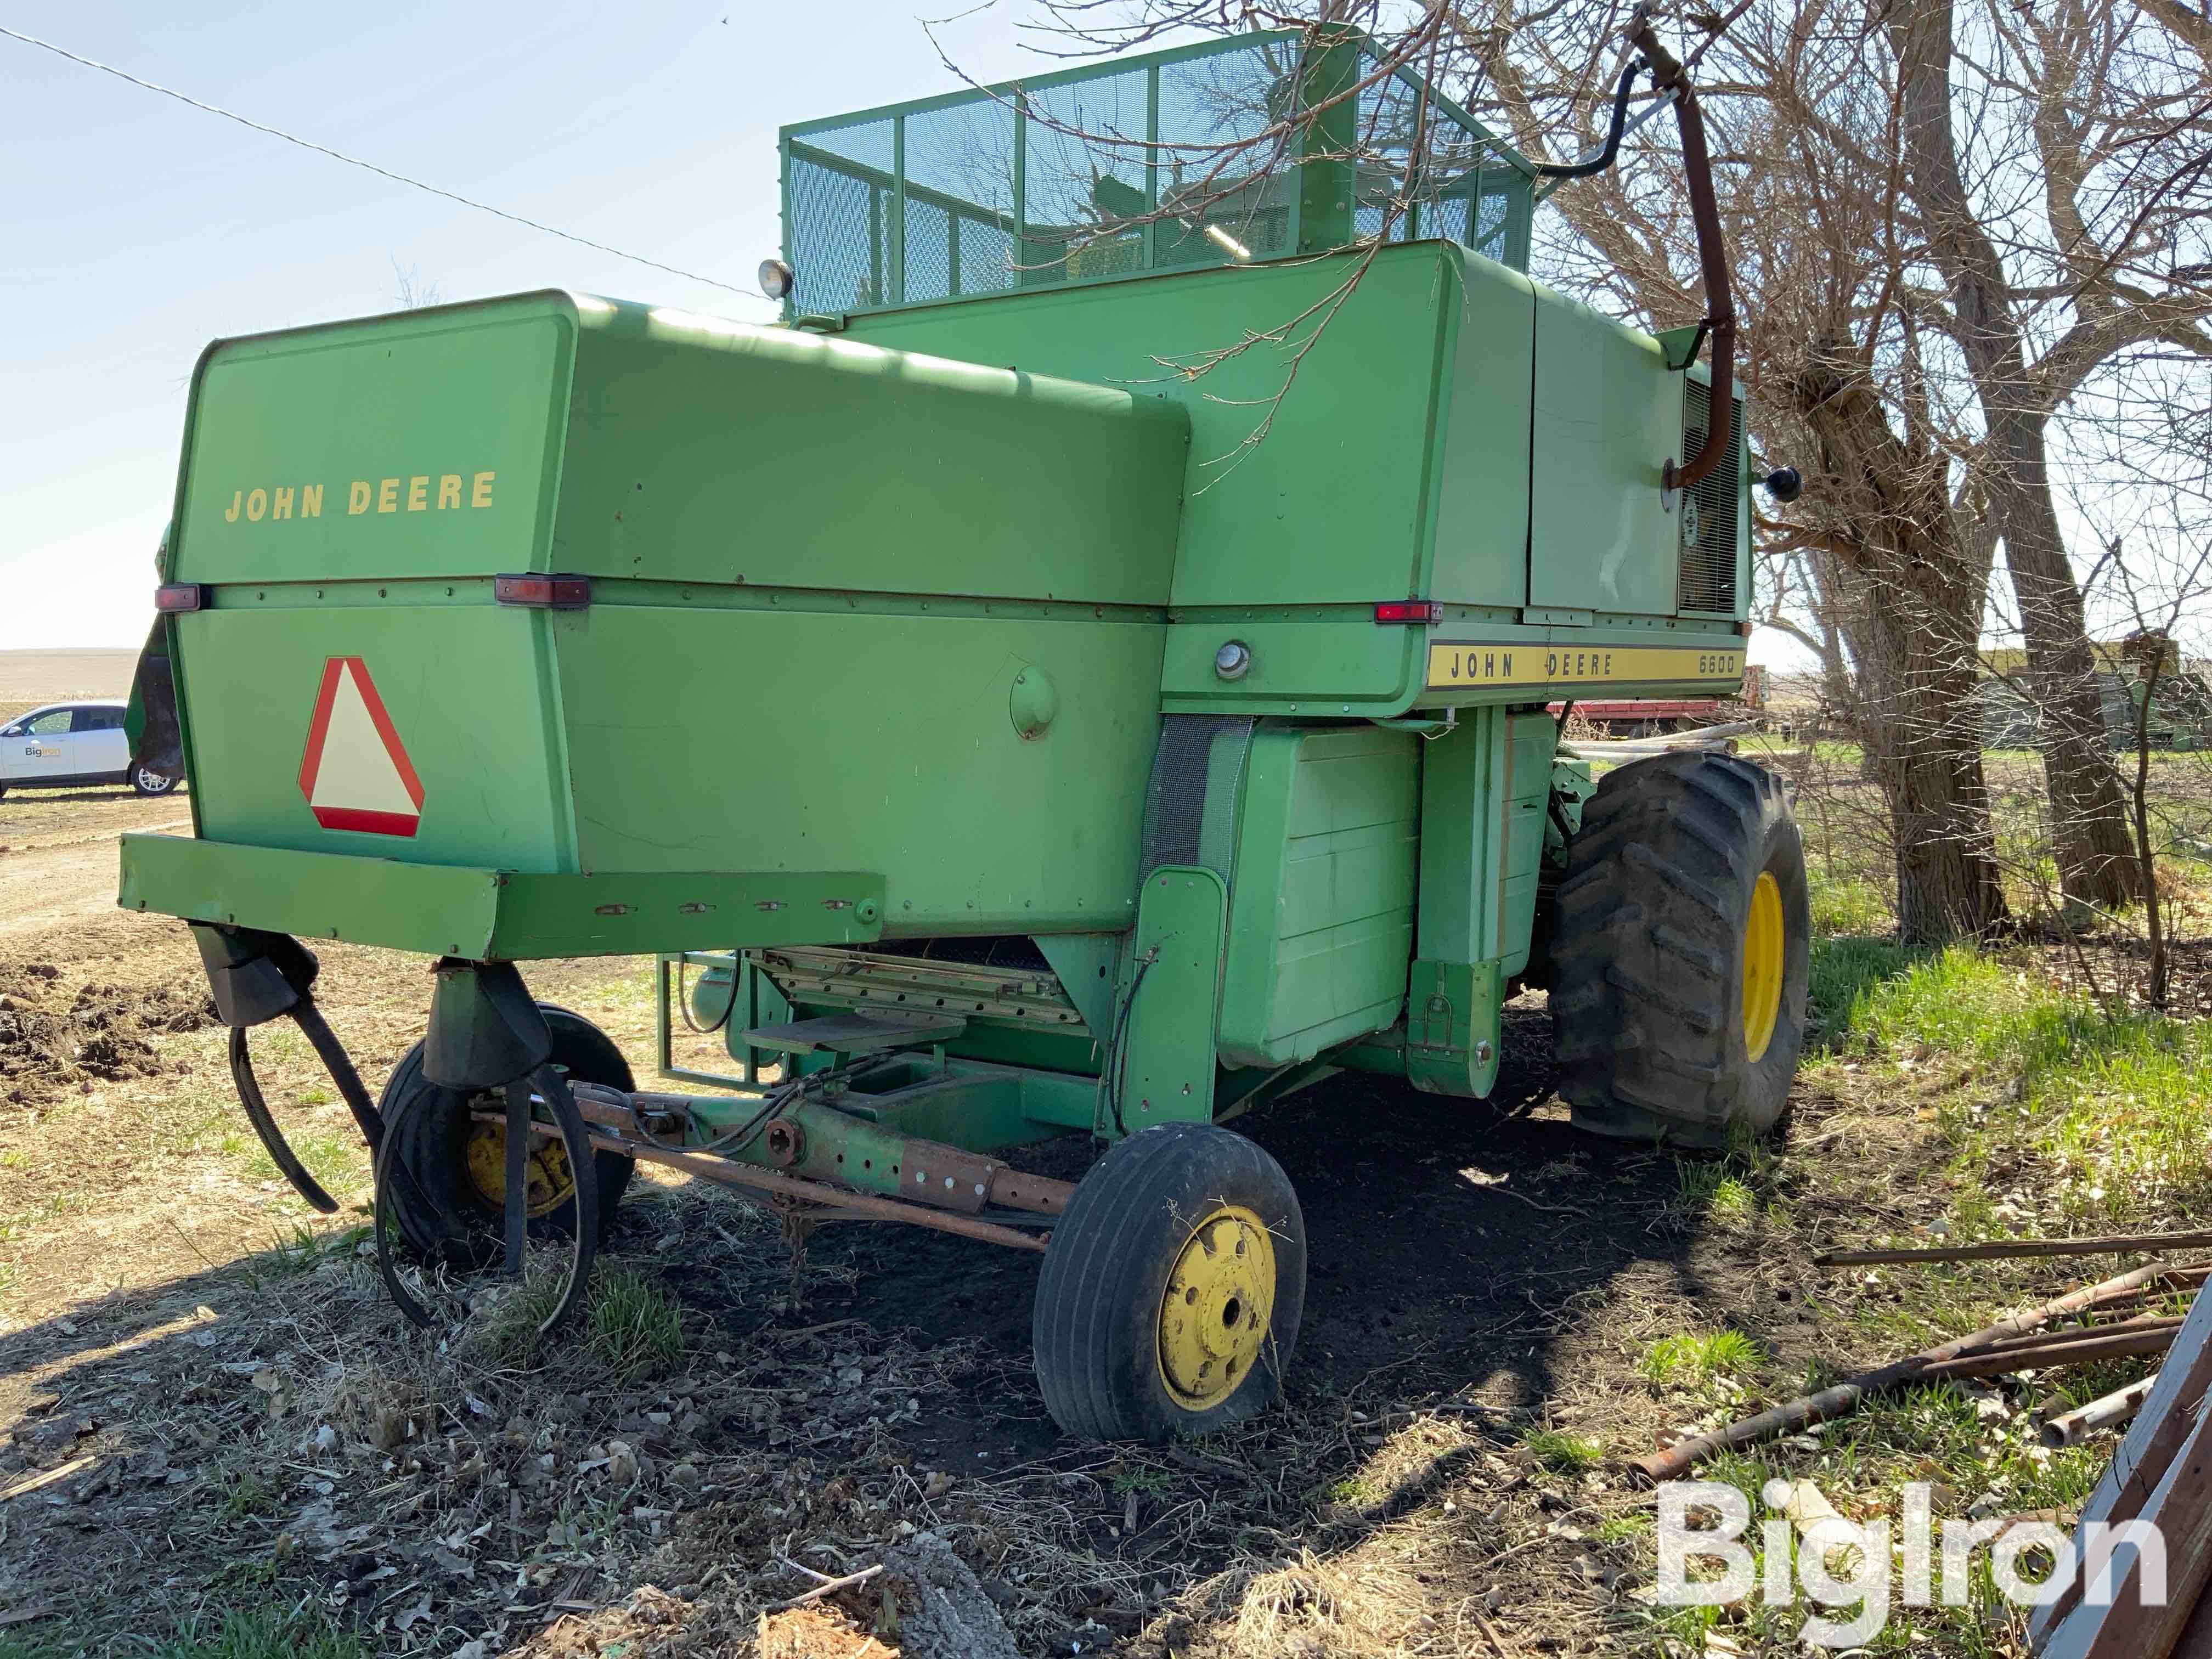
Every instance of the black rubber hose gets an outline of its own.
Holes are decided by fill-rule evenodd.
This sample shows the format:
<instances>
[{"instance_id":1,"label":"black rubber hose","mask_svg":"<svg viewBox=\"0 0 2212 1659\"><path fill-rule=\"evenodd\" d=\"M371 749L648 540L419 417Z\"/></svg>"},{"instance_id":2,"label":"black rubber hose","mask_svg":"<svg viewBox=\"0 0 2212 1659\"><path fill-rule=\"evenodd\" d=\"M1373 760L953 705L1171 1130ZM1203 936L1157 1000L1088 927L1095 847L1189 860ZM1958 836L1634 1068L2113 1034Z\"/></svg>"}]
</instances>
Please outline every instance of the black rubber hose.
<instances>
[{"instance_id":1,"label":"black rubber hose","mask_svg":"<svg viewBox=\"0 0 2212 1659\"><path fill-rule=\"evenodd\" d=\"M245 1027L232 1027L229 1035L229 1065L240 1103L267 1153L296 1192L318 1212L326 1215L336 1212L338 1205L298 1160L270 1111L252 1069Z\"/></svg>"},{"instance_id":2,"label":"black rubber hose","mask_svg":"<svg viewBox=\"0 0 2212 1659\"><path fill-rule=\"evenodd\" d=\"M324 1063L358 1125L373 1155L380 1149L386 1126L376 1106L370 1099L348 1052L321 1016L311 996L303 995L289 1012Z\"/></svg>"},{"instance_id":3,"label":"black rubber hose","mask_svg":"<svg viewBox=\"0 0 2212 1659\"><path fill-rule=\"evenodd\" d=\"M593 1152L587 1127L578 1109L566 1079L558 1069L549 1063L541 1065L529 1079L551 1111L572 1171L575 1210L569 1279L565 1293L538 1326L539 1335L549 1335L581 1310L587 1297L599 1232L598 1184L589 1175L593 1167Z\"/></svg>"},{"instance_id":4,"label":"black rubber hose","mask_svg":"<svg viewBox=\"0 0 2212 1659\"><path fill-rule=\"evenodd\" d=\"M568 1282L562 1297L538 1325L538 1334L548 1335L578 1313L586 1302L596 1254L599 1223L597 1183L585 1174L593 1168L590 1132L559 1069L548 1063L508 1087L510 1111L517 1094L527 1115L532 1092L549 1107L574 1176L574 1229ZM389 1192L394 1180L413 1181L412 1174L400 1164L398 1151L406 1136L398 1132L411 1103L430 1097L420 1091L396 1109L375 1167L374 1222L380 1274L394 1303L412 1323L428 1329L435 1324L434 1316L402 1284L392 1260L387 1218ZM520 1138L527 1145L527 1128Z\"/></svg>"},{"instance_id":5,"label":"black rubber hose","mask_svg":"<svg viewBox=\"0 0 2212 1659\"><path fill-rule=\"evenodd\" d=\"M390 1218L389 1192L395 1170L413 1186L412 1175L401 1165L399 1149L406 1138L398 1131L416 1103L428 1097L427 1091L401 1098L386 1126L387 1131L374 1160L373 1209L372 1216L380 1276L395 1305L411 1323L428 1330L437 1322L428 1309L409 1292L399 1279L391 1255L390 1237L396 1224Z\"/></svg>"},{"instance_id":6,"label":"black rubber hose","mask_svg":"<svg viewBox=\"0 0 2212 1659\"><path fill-rule=\"evenodd\" d=\"M1617 88L1606 145L1599 156L1587 161L1568 164L1536 163L1536 176L1547 179L1574 179L1589 177L1607 170L1613 164L1625 128L1626 112L1635 77L1646 66L1643 58L1632 61L1624 71Z\"/></svg>"}]
</instances>

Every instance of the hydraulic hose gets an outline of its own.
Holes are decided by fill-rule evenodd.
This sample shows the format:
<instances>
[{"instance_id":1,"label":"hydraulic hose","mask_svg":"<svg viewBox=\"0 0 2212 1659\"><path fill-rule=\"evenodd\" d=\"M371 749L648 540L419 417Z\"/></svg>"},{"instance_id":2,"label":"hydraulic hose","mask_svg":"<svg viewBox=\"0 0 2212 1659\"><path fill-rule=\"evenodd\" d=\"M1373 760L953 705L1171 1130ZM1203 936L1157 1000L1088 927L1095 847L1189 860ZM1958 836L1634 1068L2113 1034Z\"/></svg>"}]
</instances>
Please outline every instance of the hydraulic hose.
<instances>
[{"instance_id":1,"label":"hydraulic hose","mask_svg":"<svg viewBox=\"0 0 2212 1659\"><path fill-rule=\"evenodd\" d=\"M1566 180L1591 177L1613 167L1624 131L1628 103L1636 76L1647 66L1643 58L1632 61L1622 74L1616 90L1607 140L1601 153L1591 161L1564 164L1539 163L1534 167L1537 178Z\"/></svg>"},{"instance_id":2,"label":"hydraulic hose","mask_svg":"<svg viewBox=\"0 0 2212 1659\"><path fill-rule=\"evenodd\" d=\"M1644 8L1639 7L1628 39L1650 64L1656 87L1674 94L1685 171L1707 302L1711 354L1707 427L1700 450L1678 467L1670 460L1662 471L1662 489L1692 489L1727 460L1733 446L1733 351L1736 323L1729 267L1723 240L1701 110L1684 68L1660 43Z\"/></svg>"}]
</instances>

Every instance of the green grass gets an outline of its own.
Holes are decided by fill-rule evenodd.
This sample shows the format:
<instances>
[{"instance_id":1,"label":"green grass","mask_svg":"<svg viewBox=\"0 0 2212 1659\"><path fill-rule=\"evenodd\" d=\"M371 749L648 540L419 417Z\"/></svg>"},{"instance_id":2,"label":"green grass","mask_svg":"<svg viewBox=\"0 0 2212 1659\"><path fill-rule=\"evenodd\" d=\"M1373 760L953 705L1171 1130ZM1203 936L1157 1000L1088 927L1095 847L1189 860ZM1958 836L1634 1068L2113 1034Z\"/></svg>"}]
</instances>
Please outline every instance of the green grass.
<instances>
[{"instance_id":1,"label":"green grass","mask_svg":"<svg viewBox=\"0 0 2212 1659\"><path fill-rule=\"evenodd\" d=\"M1812 930L1815 937L1875 935L1891 932L1896 925L1893 907L1888 893L1871 879L1850 875L1836 875L1823 878L1816 876L1810 881L1808 897Z\"/></svg>"},{"instance_id":2,"label":"green grass","mask_svg":"<svg viewBox=\"0 0 2212 1659\"><path fill-rule=\"evenodd\" d=\"M279 1607L250 1612L227 1611L219 1620L198 1620L181 1627L174 1638L154 1645L155 1659L373 1659L374 1650L356 1636L314 1613L295 1617Z\"/></svg>"},{"instance_id":3,"label":"green grass","mask_svg":"<svg viewBox=\"0 0 2212 1659\"><path fill-rule=\"evenodd\" d=\"M276 1494L267 1481L256 1473L246 1471L234 1476L216 1508L218 1520L226 1523L234 1522L261 1512L274 1504Z\"/></svg>"},{"instance_id":4,"label":"green grass","mask_svg":"<svg viewBox=\"0 0 2212 1659\"><path fill-rule=\"evenodd\" d=\"M1133 1492L1151 1495L1172 1486L1174 1477L1168 1470L1141 1463L1120 1463L1114 1468L1111 1479L1112 1490L1117 1494L1124 1495Z\"/></svg>"},{"instance_id":5,"label":"green grass","mask_svg":"<svg viewBox=\"0 0 2212 1659\"><path fill-rule=\"evenodd\" d=\"M1603 1459L1605 1448L1600 1442L1547 1428L1532 1427L1523 1432L1521 1442L1541 1466L1558 1474L1582 1474L1595 1468Z\"/></svg>"},{"instance_id":6,"label":"green grass","mask_svg":"<svg viewBox=\"0 0 2212 1659\"><path fill-rule=\"evenodd\" d=\"M311 1132L286 1137L301 1164L335 1198L368 1182L368 1152L358 1134L349 1129ZM224 1133L223 1146L252 1146L252 1155L247 1167L248 1178L266 1182L283 1179L283 1174L257 1140L248 1142L243 1135L232 1131Z\"/></svg>"},{"instance_id":7,"label":"green grass","mask_svg":"<svg viewBox=\"0 0 2212 1659\"><path fill-rule=\"evenodd\" d=\"M1989 1190L1977 1177L2004 1154L2025 1146L2042 1161L2038 1183L2071 1220L2166 1221L2200 1211L2212 1194L2205 1151L2212 1134L2212 1030L2203 1024L2132 1008L2109 1009L2044 979L2030 966L1955 946L1859 988L1846 1016L1850 1048L1890 1061L1936 1053L1969 1064L1980 1089L1949 1091L1941 1105L1941 1121L1956 1147L1964 1220Z\"/></svg>"},{"instance_id":8,"label":"green grass","mask_svg":"<svg viewBox=\"0 0 2212 1659\"><path fill-rule=\"evenodd\" d=\"M1854 1019L1868 1011L1867 997L1877 988L1905 974L1924 954L1884 939L1863 937L1815 938L1808 962L1808 1054L1816 1054L1838 1048L1854 1030Z\"/></svg>"},{"instance_id":9,"label":"green grass","mask_svg":"<svg viewBox=\"0 0 2212 1659\"><path fill-rule=\"evenodd\" d=\"M624 1270L604 1273L593 1283L588 1307L586 1335L592 1352L620 1380L634 1381L661 1374L674 1365L684 1352L683 1308L659 1287L635 1273Z\"/></svg>"},{"instance_id":10,"label":"green grass","mask_svg":"<svg viewBox=\"0 0 2212 1659\"><path fill-rule=\"evenodd\" d=\"M1650 1345L1639 1363L1639 1370L1648 1380L1663 1386L1709 1385L1720 1377L1742 1377L1755 1370L1763 1362L1764 1353L1756 1341L1740 1331L1724 1329L1705 1333L1682 1333L1668 1335Z\"/></svg>"}]
</instances>

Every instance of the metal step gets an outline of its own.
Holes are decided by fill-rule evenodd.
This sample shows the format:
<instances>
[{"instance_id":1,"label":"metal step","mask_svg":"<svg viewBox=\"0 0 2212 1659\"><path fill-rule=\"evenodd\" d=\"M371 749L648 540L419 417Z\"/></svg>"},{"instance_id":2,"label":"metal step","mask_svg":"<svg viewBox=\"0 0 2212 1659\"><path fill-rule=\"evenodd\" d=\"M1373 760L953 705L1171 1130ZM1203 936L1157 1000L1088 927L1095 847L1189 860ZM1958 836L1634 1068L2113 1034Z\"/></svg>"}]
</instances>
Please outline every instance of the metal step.
<instances>
[{"instance_id":1,"label":"metal step","mask_svg":"<svg viewBox=\"0 0 2212 1659\"><path fill-rule=\"evenodd\" d=\"M794 1054L828 1052L853 1055L926 1046L957 1037L966 1029L967 1020L961 1016L887 1012L851 1012L750 1029L742 1033L742 1041L756 1048Z\"/></svg>"}]
</instances>

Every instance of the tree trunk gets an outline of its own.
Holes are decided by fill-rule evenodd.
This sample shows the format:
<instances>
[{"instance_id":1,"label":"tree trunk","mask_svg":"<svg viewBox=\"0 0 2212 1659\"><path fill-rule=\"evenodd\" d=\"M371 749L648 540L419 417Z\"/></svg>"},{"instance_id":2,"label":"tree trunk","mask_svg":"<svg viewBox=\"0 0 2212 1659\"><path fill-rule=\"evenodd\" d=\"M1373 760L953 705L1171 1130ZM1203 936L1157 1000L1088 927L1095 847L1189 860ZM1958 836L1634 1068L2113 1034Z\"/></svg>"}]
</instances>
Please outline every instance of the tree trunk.
<instances>
[{"instance_id":1,"label":"tree trunk","mask_svg":"<svg viewBox=\"0 0 2212 1659\"><path fill-rule=\"evenodd\" d=\"M1976 648L1987 568L1961 538L1947 495L1945 457L1938 448L1916 453L1891 428L1863 364L1846 348L1814 351L1791 386L1797 408L1820 447L1822 500L1833 507L1834 553L1866 598L1844 615L1857 671L1857 720L1869 768L1888 805L1897 879L1900 936L1909 943L1932 944L1995 932L2008 917L1992 847L1976 687Z\"/></svg>"},{"instance_id":2,"label":"tree trunk","mask_svg":"<svg viewBox=\"0 0 2212 1659\"><path fill-rule=\"evenodd\" d=\"M2045 416L2028 371L2026 345L2004 264L1967 196L1958 160L1950 86L1954 27L1952 0L1911 0L1888 13L1886 24L1899 62L1900 118L1915 195L1922 207L1930 250L1950 287L1954 333L1967 361L1987 427L1984 476L2012 577L2028 660L2027 684L2043 719L2043 750L2063 890L2069 897L2111 906L2140 896L2140 872L2130 855L2124 793L2106 746L2100 696L2086 635L2084 605L2051 499L2045 445Z\"/></svg>"},{"instance_id":3,"label":"tree trunk","mask_svg":"<svg viewBox=\"0 0 2212 1659\"><path fill-rule=\"evenodd\" d=\"M2110 908L2142 897L2142 867L2130 845L2125 787L2111 756L2080 588L2072 571L2051 495L2042 421L2008 410L1992 418L1988 446L1999 464L1990 478L1992 503L2002 536L2027 652L2027 683L2042 718L2042 752L2051 807L2055 857L2065 896Z\"/></svg>"}]
</instances>

